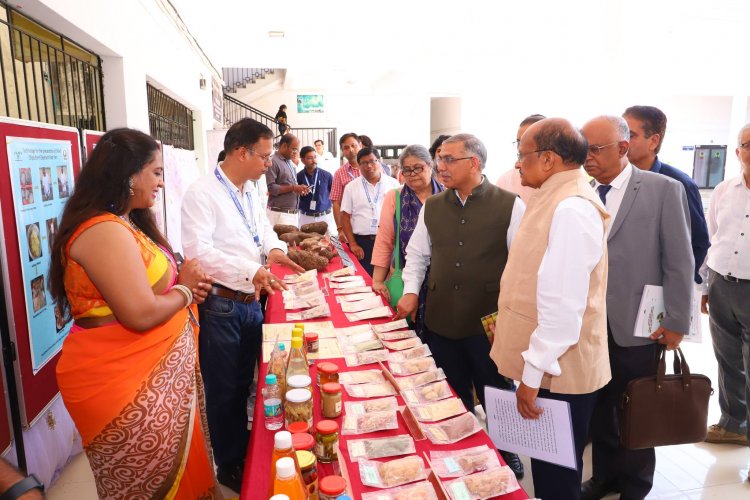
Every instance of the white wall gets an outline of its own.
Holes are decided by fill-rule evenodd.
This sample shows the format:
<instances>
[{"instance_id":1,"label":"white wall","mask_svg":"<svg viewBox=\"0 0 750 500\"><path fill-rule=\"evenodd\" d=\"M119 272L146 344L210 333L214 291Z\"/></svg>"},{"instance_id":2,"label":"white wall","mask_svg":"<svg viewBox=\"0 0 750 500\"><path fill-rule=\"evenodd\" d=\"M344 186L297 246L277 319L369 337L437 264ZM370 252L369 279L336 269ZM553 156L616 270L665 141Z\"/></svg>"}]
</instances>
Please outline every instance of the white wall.
<instances>
[{"instance_id":1,"label":"white wall","mask_svg":"<svg viewBox=\"0 0 750 500\"><path fill-rule=\"evenodd\" d=\"M440 135L444 134L451 135L458 133L461 129L461 97L431 97L430 120L430 142L428 146Z\"/></svg>"}]
</instances>

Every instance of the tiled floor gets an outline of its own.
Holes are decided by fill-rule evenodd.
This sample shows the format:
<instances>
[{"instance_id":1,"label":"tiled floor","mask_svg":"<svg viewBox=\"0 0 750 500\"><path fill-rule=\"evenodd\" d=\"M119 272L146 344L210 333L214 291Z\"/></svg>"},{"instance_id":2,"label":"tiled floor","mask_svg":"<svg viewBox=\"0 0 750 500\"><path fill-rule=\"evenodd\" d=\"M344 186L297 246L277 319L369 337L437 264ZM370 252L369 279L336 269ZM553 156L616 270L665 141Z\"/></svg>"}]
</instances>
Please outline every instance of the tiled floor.
<instances>
[{"instance_id":1,"label":"tiled floor","mask_svg":"<svg viewBox=\"0 0 750 500\"><path fill-rule=\"evenodd\" d=\"M750 498L750 482L746 479L750 465L750 448L731 445L717 445L702 443L698 444L657 448L657 467L653 490L648 498L690 500L730 500ZM83 453L72 459L57 482L48 490L49 500L81 500L96 499L96 492L91 471ZM683 349L692 372L706 374L711 378L716 392L716 364L708 330L707 319L703 316L704 341L700 344L683 343ZM710 400L709 424L718 421L719 411L716 393ZM533 493L533 486L529 461L524 459L527 473L522 483L527 492ZM590 450L587 450L583 475L584 479L590 478ZM232 498L233 494L224 488L226 498ZM611 495L608 500L617 497Z\"/></svg>"}]
</instances>

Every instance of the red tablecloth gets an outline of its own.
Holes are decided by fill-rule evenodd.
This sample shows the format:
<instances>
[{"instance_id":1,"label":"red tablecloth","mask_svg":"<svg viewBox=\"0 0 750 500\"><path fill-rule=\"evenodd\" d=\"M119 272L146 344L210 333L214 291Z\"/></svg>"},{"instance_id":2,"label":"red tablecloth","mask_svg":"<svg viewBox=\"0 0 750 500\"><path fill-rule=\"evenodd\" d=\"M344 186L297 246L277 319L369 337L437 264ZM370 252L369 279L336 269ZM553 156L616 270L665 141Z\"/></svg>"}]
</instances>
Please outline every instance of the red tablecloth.
<instances>
[{"instance_id":1,"label":"red tablecloth","mask_svg":"<svg viewBox=\"0 0 750 500\"><path fill-rule=\"evenodd\" d=\"M263 406L259 391L263 385L261 375L256 402L251 437L247 453L240 500L265 500L270 478L270 459L272 451L274 431L266 430L263 424ZM361 439L369 437L383 437L409 433L403 419L399 415L399 429L359 435L340 436L340 460L348 472L350 491L355 499L360 498L361 493L378 490L362 484L357 463L349 460L346 442L350 439ZM423 457L427 450L448 450L468 448L485 444L494 449L492 441L483 430L452 445L434 445L429 440L415 441L418 456ZM287 323L281 295L277 293L269 298L266 308L265 323ZM331 320L335 327L339 328L368 323L364 321L350 323L336 301L335 296L332 292L327 298L331 313L331 318L319 318L311 321ZM343 358L324 360L336 363L339 367L340 372L354 370L378 368L377 364L348 368ZM319 390L315 387L314 392L314 423L322 419ZM526 499L530 498L522 488L512 493L499 498L506 500ZM335 473L331 464L318 464L319 478ZM350 255L357 268L357 274L363 276L367 284L371 284L371 278L362 268L357 259ZM342 267L341 258L335 258L324 272L329 272ZM275 266L271 271L279 277L292 272L285 268ZM390 321L389 317L385 319L368 321L375 324ZM344 401L357 399L350 398L346 391L342 391ZM266 364L262 363L258 373L265 374ZM316 369L314 365L311 370L311 377L315 380ZM323 280L320 274L318 278L322 289ZM403 399L398 395L399 404L403 405ZM343 416L335 420L341 425ZM500 461L504 464L503 458L498 455Z\"/></svg>"}]
</instances>

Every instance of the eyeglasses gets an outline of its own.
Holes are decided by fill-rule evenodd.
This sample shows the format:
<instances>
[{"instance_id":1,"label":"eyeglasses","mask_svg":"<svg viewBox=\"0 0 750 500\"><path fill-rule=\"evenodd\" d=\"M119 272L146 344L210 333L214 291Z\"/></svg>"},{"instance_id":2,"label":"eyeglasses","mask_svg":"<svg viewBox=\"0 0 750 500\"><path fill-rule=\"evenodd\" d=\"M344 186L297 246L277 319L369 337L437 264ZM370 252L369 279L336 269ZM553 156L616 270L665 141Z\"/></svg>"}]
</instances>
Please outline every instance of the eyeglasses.
<instances>
[{"instance_id":1,"label":"eyeglasses","mask_svg":"<svg viewBox=\"0 0 750 500\"><path fill-rule=\"evenodd\" d=\"M360 165L369 166L375 166L380 164L380 161L376 159L374 159L372 160L360 162Z\"/></svg>"},{"instance_id":2,"label":"eyeglasses","mask_svg":"<svg viewBox=\"0 0 750 500\"><path fill-rule=\"evenodd\" d=\"M519 162L522 161L523 157L526 155L534 153L538 153L547 151L551 151L548 149L538 149L540 150L536 150L523 153L519 152L517 154L517 159Z\"/></svg>"},{"instance_id":3,"label":"eyeglasses","mask_svg":"<svg viewBox=\"0 0 750 500\"><path fill-rule=\"evenodd\" d=\"M744 143L741 143L739 147L745 151L750 150L750 141L748 141Z\"/></svg>"},{"instance_id":4,"label":"eyeglasses","mask_svg":"<svg viewBox=\"0 0 750 500\"><path fill-rule=\"evenodd\" d=\"M473 156L464 157L458 158L454 158L450 156L446 156L444 157L440 157L436 158L436 162L444 165L449 166L458 161L463 160L474 158Z\"/></svg>"},{"instance_id":5,"label":"eyeglasses","mask_svg":"<svg viewBox=\"0 0 750 500\"><path fill-rule=\"evenodd\" d=\"M424 164L419 166L409 167L405 167L401 169L401 171L404 176L408 176L417 175L423 172L425 168Z\"/></svg>"},{"instance_id":6,"label":"eyeglasses","mask_svg":"<svg viewBox=\"0 0 750 500\"><path fill-rule=\"evenodd\" d=\"M590 145L588 148L589 153L596 156L600 154L602 150L603 149L608 147L619 143L619 141L617 141L604 145L598 146L600 145Z\"/></svg>"},{"instance_id":7,"label":"eyeglasses","mask_svg":"<svg viewBox=\"0 0 750 500\"><path fill-rule=\"evenodd\" d=\"M247 151L257 156L265 163L267 163L271 161L272 153L265 155L261 155L257 153L254 149L250 148L246 148Z\"/></svg>"}]
</instances>

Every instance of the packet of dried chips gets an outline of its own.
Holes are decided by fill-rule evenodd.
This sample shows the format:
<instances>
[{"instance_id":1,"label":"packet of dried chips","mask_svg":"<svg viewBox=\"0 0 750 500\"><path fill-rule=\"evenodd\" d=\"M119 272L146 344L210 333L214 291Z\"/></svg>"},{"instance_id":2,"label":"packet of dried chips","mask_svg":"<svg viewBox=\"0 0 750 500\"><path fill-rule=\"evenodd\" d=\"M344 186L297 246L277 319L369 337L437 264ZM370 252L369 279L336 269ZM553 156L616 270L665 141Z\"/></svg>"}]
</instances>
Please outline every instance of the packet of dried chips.
<instances>
[{"instance_id":1,"label":"packet of dried chips","mask_svg":"<svg viewBox=\"0 0 750 500\"><path fill-rule=\"evenodd\" d=\"M339 283L355 281L361 281L362 277L354 275L349 275L351 276L329 276L329 280L330 282Z\"/></svg>"},{"instance_id":2,"label":"packet of dried chips","mask_svg":"<svg viewBox=\"0 0 750 500\"><path fill-rule=\"evenodd\" d=\"M498 468L489 470L470 475L451 481L446 484L446 489L454 499L478 500L485 499L507 494L518 490L520 487L514 474L509 467L505 466Z\"/></svg>"},{"instance_id":3,"label":"packet of dried chips","mask_svg":"<svg viewBox=\"0 0 750 500\"><path fill-rule=\"evenodd\" d=\"M397 394L396 389L388 382L381 383L375 383L352 385L345 385L346 392L352 397L359 398L368 398L389 396Z\"/></svg>"},{"instance_id":4,"label":"packet of dried chips","mask_svg":"<svg viewBox=\"0 0 750 500\"><path fill-rule=\"evenodd\" d=\"M362 434L386 430L398 429L398 422L397 411L391 411L371 412L360 414L345 414L343 421L341 433L345 435L358 434Z\"/></svg>"},{"instance_id":5,"label":"packet of dried chips","mask_svg":"<svg viewBox=\"0 0 750 500\"><path fill-rule=\"evenodd\" d=\"M411 349L423 345L422 341L417 337L401 340L384 342L384 344L388 349L401 351L402 350Z\"/></svg>"},{"instance_id":6,"label":"packet of dried chips","mask_svg":"<svg viewBox=\"0 0 750 500\"><path fill-rule=\"evenodd\" d=\"M426 422L437 422L466 412L466 409L460 398L452 397L435 402L421 405L414 405L410 407L415 416L419 421Z\"/></svg>"},{"instance_id":7,"label":"packet of dried chips","mask_svg":"<svg viewBox=\"0 0 750 500\"><path fill-rule=\"evenodd\" d=\"M437 369L434 359L430 356L425 358L421 358L403 361L404 362L389 362L389 367L392 374L400 376L411 375Z\"/></svg>"},{"instance_id":8,"label":"packet of dried chips","mask_svg":"<svg viewBox=\"0 0 750 500\"><path fill-rule=\"evenodd\" d=\"M369 351L357 353L347 354L344 357L348 367L358 366L385 361L386 361L388 352L385 348L381 350Z\"/></svg>"},{"instance_id":9,"label":"packet of dried chips","mask_svg":"<svg viewBox=\"0 0 750 500\"><path fill-rule=\"evenodd\" d=\"M392 315L392 312L389 306L384 306L376 308L354 313L345 313L347 320L350 322L362 321L363 320L384 317L388 317Z\"/></svg>"},{"instance_id":10,"label":"packet of dried chips","mask_svg":"<svg viewBox=\"0 0 750 500\"><path fill-rule=\"evenodd\" d=\"M416 483L374 492L362 493L362 500L438 500L434 487L428 480Z\"/></svg>"},{"instance_id":11,"label":"packet of dried chips","mask_svg":"<svg viewBox=\"0 0 750 500\"><path fill-rule=\"evenodd\" d=\"M355 274L357 272L356 271L355 267L351 266L347 266L332 272L331 272L329 276L332 277L350 276Z\"/></svg>"},{"instance_id":12,"label":"packet of dried chips","mask_svg":"<svg viewBox=\"0 0 750 500\"><path fill-rule=\"evenodd\" d=\"M283 279L286 284L297 284L306 281L310 281L316 278L319 272L315 269L313 269L297 274L290 274L286 275Z\"/></svg>"},{"instance_id":13,"label":"packet of dried chips","mask_svg":"<svg viewBox=\"0 0 750 500\"><path fill-rule=\"evenodd\" d=\"M377 369L373 369L371 370L365 370L345 372L339 373L339 382L344 385L351 385L371 383L376 383L387 382L381 370Z\"/></svg>"},{"instance_id":14,"label":"packet of dried chips","mask_svg":"<svg viewBox=\"0 0 750 500\"><path fill-rule=\"evenodd\" d=\"M412 330L398 330L400 331L385 332L377 334L381 340L387 341L400 340L417 337L416 331Z\"/></svg>"},{"instance_id":15,"label":"packet of dried chips","mask_svg":"<svg viewBox=\"0 0 750 500\"><path fill-rule=\"evenodd\" d=\"M372 288L369 286L360 286L352 288L340 288L334 289L334 293L338 295L358 294L359 293L372 292Z\"/></svg>"},{"instance_id":16,"label":"packet of dried chips","mask_svg":"<svg viewBox=\"0 0 750 500\"><path fill-rule=\"evenodd\" d=\"M349 327L341 328L336 328L335 332L338 337L346 336L350 336L362 333L372 333L372 330L368 324L362 324Z\"/></svg>"},{"instance_id":17,"label":"packet of dried chips","mask_svg":"<svg viewBox=\"0 0 750 500\"><path fill-rule=\"evenodd\" d=\"M398 377L395 379L400 389L401 390L410 389L428 384L437 381L446 379L446 377L442 369L437 369L409 376Z\"/></svg>"},{"instance_id":18,"label":"packet of dried chips","mask_svg":"<svg viewBox=\"0 0 750 500\"><path fill-rule=\"evenodd\" d=\"M367 413L377 412L398 411L398 404L397 399L393 396L386 397L357 402L349 401L345 402L345 414L360 415Z\"/></svg>"},{"instance_id":19,"label":"packet of dried chips","mask_svg":"<svg viewBox=\"0 0 750 500\"><path fill-rule=\"evenodd\" d=\"M443 380L412 389L402 390L402 396L405 402L411 405L428 403L438 401L452 396L453 395L449 384L444 380Z\"/></svg>"},{"instance_id":20,"label":"packet of dried chips","mask_svg":"<svg viewBox=\"0 0 750 500\"><path fill-rule=\"evenodd\" d=\"M481 430L483 430L472 413L467 412L456 417L440 422L432 424L420 423L420 426L426 437L434 444L451 444L461 440Z\"/></svg>"},{"instance_id":21,"label":"packet of dried chips","mask_svg":"<svg viewBox=\"0 0 750 500\"><path fill-rule=\"evenodd\" d=\"M381 296L375 294L375 296L363 300L347 302L346 301L341 303L340 304L342 311L347 312L358 312L372 309L384 306Z\"/></svg>"},{"instance_id":22,"label":"packet of dried chips","mask_svg":"<svg viewBox=\"0 0 750 500\"><path fill-rule=\"evenodd\" d=\"M422 458L415 455L385 462L380 462L369 460L359 460L359 466L360 474L363 484L378 488L385 488L397 486L425 479L427 475Z\"/></svg>"},{"instance_id":23,"label":"packet of dried chips","mask_svg":"<svg viewBox=\"0 0 750 500\"><path fill-rule=\"evenodd\" d=\"M408 360L426 357L431 356L431 352L428 345L424 344L417 347L411 349L407 349L402 351L390 352L388 359L389 362L402 362Z\"/></svg>"},{"instance_id":24,"label":"packet of dried chips","mask_svg":"<svg viewBox=\"0 0 750 500\"><path fill-rule=\"evenodd\" d=\"M314 295L307 297L292 299L284 301L284 309L289 310L311 308L316 306L320 306L326 303L326 299L324 295L320 294L321 295Z\"/></svg>"},{"instance_id":25,"label":"packet of dried chips","mask_svg":"<svg viewBox=\"0 0 750 500\"><path fill-rule=\"evenodd\" d=\"M360 277L356 277L357 279L350 281L342 282L338 283L334 282L329 282L330 288L335 289L347 289L360 287L365 285L364 278Z\"/></svg>"},{"instance_id":26,"label":"packet of dried chips","mask_svg":"<svg viewBox=\"0 0 750 500\"><path fill-rule=\"evenodd\" d=\"M325 317L330 316L330 309L327 303L299 312L291 313L286 314L286 322L297 321L301 321L315 318L320 317Z\"/></svg>"},{"instance_id":27,"label":"packet of dried chips","mask_svg":"<svg viewBox=\"0 0 750 500\"><path fill-rule=\"evenodd\" d=\"M350 294L338 295L336 297L337 302L340 303L348 302L361 301L365 299L371 298L377 295L373 292L363 292L361 293L354 293Z\"/></svg>"},{"instance_id":28,"label":"packet of dried chips","mask_svg":"<svg viewBox=\"0 0 750 500\"><path fill-rule=\"evenodd\" d=\"M403 319L381 324L372 325L372 329L377 333L382 333L394 330L403 329L408 328L408 323L406 319Z\"/></svg>"},{"instance_id":29,"label":"packet of dried chips","mask_svg":"<svg viewBox=\"0 0 750 500\"><path fill-rule=\"evenodd\" d=\"M351 461L359 461L359 459L371 459L402 455L413 454L416 450L414 442L411 436L404 434L402 435L392 436L381 438L375 438L352 440L347 441L347 448Z\"/></svg>"},{"instance_id":30,"label":"packet of dried chips","mask_svg":"<svg viewBox=\"0 0 750 500\"><path fill-rule=\"evenodd\" d=\"M461 450L439 451L430 450L430 460L433 471L441 478L459 477L487 470L501 467L496 450L490 449L487 445L484 445Z\"/></svg>"},{"instance_id":31,"label":"packet of dried chips","mask_svg":"<svg viewBox=\"0 0 750 500\"><path fill-rule=\"evenodd\" d=\"M345 353L359 353L373 350L382 349L383 345L380 340L376 339L372 339L355 342L340 342L341 350ZM374 335L370 333L369 335Z\"/></svg>"}]
</instances>

